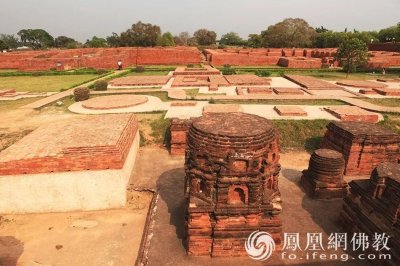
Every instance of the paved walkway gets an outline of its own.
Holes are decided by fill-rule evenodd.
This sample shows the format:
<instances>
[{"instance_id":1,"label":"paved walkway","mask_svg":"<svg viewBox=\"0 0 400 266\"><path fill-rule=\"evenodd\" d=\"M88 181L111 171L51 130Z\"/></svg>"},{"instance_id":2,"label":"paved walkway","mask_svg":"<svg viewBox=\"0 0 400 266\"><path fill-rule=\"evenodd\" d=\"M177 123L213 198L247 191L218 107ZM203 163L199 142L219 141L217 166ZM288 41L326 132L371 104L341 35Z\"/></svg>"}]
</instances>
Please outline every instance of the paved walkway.
<instances>
[{"instance_id":1,"label":"paved walkway","mask_svg":"<svg viewBox=\"0 0 400 266\"><path fill-rule=\"evenodd\" d=\"M103 80L125 72L131 71L129 70L123 70L121 71L115 71L112 73L106 76L100 78L75 87L70 89L50 96L39 100L29 104L21 107L21 108L34 109L38 109L43 107L49 104L69 96L73 94L74 89L78 87L89 86L99 80Z\"/></svg>"}]
</instances>

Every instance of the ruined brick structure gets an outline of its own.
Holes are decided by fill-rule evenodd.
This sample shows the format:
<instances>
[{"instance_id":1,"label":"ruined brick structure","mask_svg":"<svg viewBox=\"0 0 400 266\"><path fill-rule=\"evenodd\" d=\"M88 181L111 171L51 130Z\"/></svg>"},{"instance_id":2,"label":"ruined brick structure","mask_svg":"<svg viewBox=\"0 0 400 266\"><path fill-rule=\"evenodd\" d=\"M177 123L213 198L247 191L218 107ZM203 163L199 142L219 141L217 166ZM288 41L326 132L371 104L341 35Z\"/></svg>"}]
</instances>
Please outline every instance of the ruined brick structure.
<instances>
[{"instance_id":1,"label":"ruined brick structure","mask_svg":"<svg viewBox=\"0 0 400 266\"><path fill-rule=\"evenodd\" d=\"M175 118L171 120L170 131L171 138L170 141L170 151L171 155L184 155L185 153L187 138L187 133L192 123L192 120L188 119L181 119Z\"/></svg>"},{"instance_id":2,"label":"ruined brick structure","mask_svg":"<svg viewBox=\"0 0 400 266\"><path fill-rule=\"evenodd\" d=\"M201 62L200 53L197 48L189 47L177 47L169 48L157 47L153 48L137 47L122 47L120 48L89 48L60 50L38 51L17 52L5 53L0 53L0 69L17 69L21 71L36 71L49 70L53 68L60 70L66 70L80 68L86 68L107 69L116 68L118 60L122 60L123 66L144 65L164 65L187 64L197 64Z\"/></svg>"},{"instance_id":3,"label":"ruined brick structure","mask_svg":"<svg viewBox=\"0 0 400 266\"><path fill-rule=\"evenodd\" d=\"M392 162L397 163L400 159L400 135L397 134L376 124L361 122L331 122L327 127L327 131L321 143L321 148L332 149L337 151L343 154L345 161L345 175L369 175L373 169L383 162Z\"/></svg>"},{"instance_id":4,"label":"ruined brick structure","mask_svg":"<svg viewBox=\"0 0 400 266\"><path fill-rule=\"evenodd\" d=\"M269 121L257 116L240 113L206 115L194 120L188 134L188 142L185 166L186 175L185 184L185 194L187 199L186 212L187 250L189 255L200 256L204 255L219 256L246 256L244 242L252 232L257 230L269 232L273 237L278 247L280 247L282 226L279 216L281 209L280 193L278 187L278 178L280 170L279 157L279 140L278 133Z\"/></svg>"},{"instance_id":5,"label":"ruined brick structure","mask_svg":"<svg viewBox=\"0 0 400 266\"><path fill-rule=\"evenodd\" d=\"M138 126L138 122L137 117L131 114L112 114L109 115L78 117L72 119L49 124L40 127L0 153L0 175L16 175L92 170L121 169L137 134Z\"/></svg>"},{"instance_id":6,"label":"ruined brick structure","mask_svg":"<svg viewBox=\"0 0 400 266\"><path fill-rule=\"evenodd\" d=\"M301 184L309 196L316 199L322 199L343 198L347 193L347 184L344 180L343 175L345 164L342 154L336 151L327 149L318 149L311 156L308 169L303 171L303 174L301 178Z\"/></svg>"},{"instance_id":7,"label":"ruined brick structure","mask_svg":"<svg viewBox=\"0 0 400 266\"><path fill-rule=\"evenodd\" d=\"M343 210L340 215L340 220L347 232L351 234L361 232L368 234L370 246L368 250L363 253L386 254L391 254L391 260L377 261L377 265L400 265L400 169L400 165L395 163L381 163L372 173L370 179L354 180L349 183L351 192L344 200ZM381 234L385 233L388 238L387 246L390 250L383 249L379 251L375 250L372 245L376 233Z\"/></svg>"}]
</instances>

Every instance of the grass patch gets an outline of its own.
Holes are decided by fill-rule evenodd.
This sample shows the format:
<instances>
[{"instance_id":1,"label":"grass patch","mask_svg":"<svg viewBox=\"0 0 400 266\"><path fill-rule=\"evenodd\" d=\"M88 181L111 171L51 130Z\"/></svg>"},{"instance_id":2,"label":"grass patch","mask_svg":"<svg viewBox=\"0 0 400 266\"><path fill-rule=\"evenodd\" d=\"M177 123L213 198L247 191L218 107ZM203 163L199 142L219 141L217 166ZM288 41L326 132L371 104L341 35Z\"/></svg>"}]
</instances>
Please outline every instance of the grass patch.
<instances>
[{"instance_id":1,"label":"grass patch","mask_svg":"<svg viewBox=\"0 0 400 266\"><path fill-rule=\"evenodd\" d=\"M34 98L26 98L17 100L5 101L0 101L0 112L4 112L14 110L18 108L36 101L42 98L40 97L36 97Z\"/></svg>"},{"instance_id":2,"label":"grass patch","mask_svg":"<svg viewBox=\"0 0 400 266\"><path fill-rule=\"evenodd\" d=\"M265 99L261 99L259 100L214 100L214 103L221 104L257 104L278 105L331 105L347 105L346 103L338 100L324 99L316 100L304 99L306 100L296 99L287 100Z\"/></svg>"},{"instance_id":3,"label":"grass patch","mask_svg":"<svg viewBox=\"0 0 400 266\"><path fill-rule=\"evenodd\" d=\"M43 92L56 92L67 89L94 79L98 77L98 75L88 74L90 75L70 75L48 76L40 76L36 77L32 76L26 76L4 77L0 77L0 89L15 89L18 91Z\"/></svg>"},{"instance_id":4,"label":"grass patch","mask_svg":"<svg viewBox=\"0 0 400 266\"><path fill-rule=\"evenodd\" d=\"M168 93L163 91L158 91L154 92L140 92L130 93L132 94L147 95L156 97L160 98L161 101L166 102L170 101L172 100L168 97Z\"/></svg>"},{"instance_id":5,"label":"grass patch","mask_svg":"<svg viewBox=\"0 0 400 266\"><path fill-rule=\"evenodd\" d=\"M164 76L168 75L170 71L162 70L150 71L146 71L146 70L143 72L131 72L126 76Z\"/></svg>"},{"instance_id":6,"label":"grass patch","mask_svg":"<svg viewBox=\"0 0 400 266\"><path fill-rule=\"evenodd\" d=\"M140 113L136 114L139 119L139 126L141 137L141 146L150 145L160 145L169 146L170 138L169 125L170 127L170 119L164 119L166 112L156 112L152 113Z\"/></svg>"},{"instance_id":7,"label":"grass patch","mask_svg":"<svg viewBox=\"0 0 400 266\"><path fill-rule=\"evenodd\" d=\"M321 120L271 120L280 133L281 148L286 149L304 149L311 154L318 146L321 140L325 133L327 124L331 121L325 120L319 119Z\"/></svg>"},{"instance_id":8,"label":"grass patch","mask_svg":"<svg viewBox=\"0 0 400 266\"><path fill-rule=\"evenodd\" d=\"M191 100L192 99L199 94L199 89L184 89L184 91L186 92L187 98L188 96Z\"/></svg>"},{"instance_id":9,"label":"grass patch","mask_svg":"<svg viewBox=\"0 0 400 266\"><path fill-rule=\"evenodd\" d=\"M363 100L368 102L374 104L382 106L393 107L399 107L400 105L400 98L393 98L381 99L377 99L365 98L367 99L363 99Z\"/></svg>"},{"instance_id":10,"label":"grass patch","mask_svg":"<svg viewBox=\"0 0 400 266\"><path fill-rule=\"evenodd\" d=\"M389 129L400 134L400 115L396 115L392 114L393 115L384 115L384 120L378 123Z\"/></svg>"}]
</instances>

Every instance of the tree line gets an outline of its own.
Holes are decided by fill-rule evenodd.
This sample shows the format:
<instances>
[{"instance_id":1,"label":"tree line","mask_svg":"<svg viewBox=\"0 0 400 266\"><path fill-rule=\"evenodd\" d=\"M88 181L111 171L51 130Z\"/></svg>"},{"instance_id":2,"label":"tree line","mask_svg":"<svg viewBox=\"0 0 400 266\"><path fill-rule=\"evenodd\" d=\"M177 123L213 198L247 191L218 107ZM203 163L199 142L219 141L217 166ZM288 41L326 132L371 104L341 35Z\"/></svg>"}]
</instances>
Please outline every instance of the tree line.
<instances>
[{"instance_id":1,"label":"tree line","mask_svg":"<svg viewBox=\"0 0 400 266\"><path fill-rule=\"evenodd\" d=\"M218 43L220 48L227 46L238 46L258 48L265 47L305 47L325 48L338 47L345 39L352 38L356 38L367 44L371 42L381 42L400 41L400 23L391 27L383 29L379 31L359 31L355 30L349 31L345 29L341 32L330 30L323 27L313 28L304 19L296 18L287 18L282 21L270 26L265 30L258 34L249 34L247 41L234 32L225 33L218 41L216 32L208 29L200 29L196 31L192 35L188 32L182 32L175 36L169 32L162 33L160 26L148 23L144 23L140 21L134 24L128 29L120 34L114 33L105 38L94 36L83 44L70 37L64 36L53 37L46 31L42 29L22 29L16 35L4 34L0 34L0 50L10 49L14 49L21 46L25 46L35 49L58 48L69 49L83 47L97 48L104 47L134 47L141 46L145 47L160 46L173 46L177 45L190 46L214 46Z\"/></svg>"}]
</instances>

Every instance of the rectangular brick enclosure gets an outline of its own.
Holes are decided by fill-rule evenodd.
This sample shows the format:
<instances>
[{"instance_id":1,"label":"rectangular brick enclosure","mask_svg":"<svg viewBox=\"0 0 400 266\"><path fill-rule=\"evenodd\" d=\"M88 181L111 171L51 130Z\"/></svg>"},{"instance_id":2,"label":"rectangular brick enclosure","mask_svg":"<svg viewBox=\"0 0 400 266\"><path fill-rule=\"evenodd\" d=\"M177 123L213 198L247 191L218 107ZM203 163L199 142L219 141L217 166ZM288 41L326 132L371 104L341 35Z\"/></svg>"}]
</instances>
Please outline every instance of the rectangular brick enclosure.
<instances>
[{"instance_id":1,"label":"rectangular brick enclosure","mask_svg":"<svg viewBox=\"0 0 400 266\"><path fill-rule=\"evenodd\" d=\"M23 71L32 71L49 70L52 68L59 70L64 70L88 67L99 69L116 68L118 60L122 60L124 66L143 65L154 65L197 64L201 62L200 53L198 49L193 47L178 47L166 48L162 47L150 48L122 47L124 48L89 48L62 50L38 51L17 52L5 53L0 53L0 69L17 69Z\"/></svg>"},{"instance_id":2,"label":"rectangular brick enclosure","mask_svg":"<svg viewBox=\"0 0 400 266\"><path fill-rule=\"evenodd\" d=\"M327 131L321 143L321 148L332 149L342 153L346 162L345 171L345 175L369 175L373 169L383 162L389 162L398 163L400 159L400 135L384 128L380 125L362 122L331 122L327 127Z\"/></svg>"},{"instance_id":3,"label":"rectangular brick enclosure","mask_svg":"<svg viewBox=\"0 0 400 266\"><path fill-rule=\"evenodd\" d=\"M358 122L364 122L377 123L379 120L379 114L368 111L356 106L336 106L334 107L325 107L324 109L336 117L343 121Z\"/></svg>"},{"instance_id":4,"label":"rectangular brick enclosure","mask_svg":"<svg viewBox=\"0 0 400 266\"><path fill-rule=\"evenodd\" d=\"M89 170L122 169L122 168L138 129L138 123L137 119L134 115L126 114L121 115L109 115L80 117L61 121L40 127L16 143L0 153L0 175L16 175Z\"/></svg>"},{"instance_id":5,"label":"rectangular brick enclosure","mask_svg":"<svg viewBox=\"0 0 400 266\"><path fill-rule=\"evenodd\" d=\"M114 86L161 86L166 84L171 78L171 76L125 76L127 77L122 77L114 79L109 82L109 85Z\"/></svg>"},{"instance_id":6,"label":"rectangular brick enclosure","mask_svg":"<svg viewBox=\"0 0 400 266\"><path fill-rule=\"evenodd\" d=\"M337 89L342 89L342 87L336 85L317 78L312 77L308 76L292 75L285 75L284 77L289 80L301 86L310 90L329 90L334 89L339 90Z\"/></svg>"}]
</instances>

